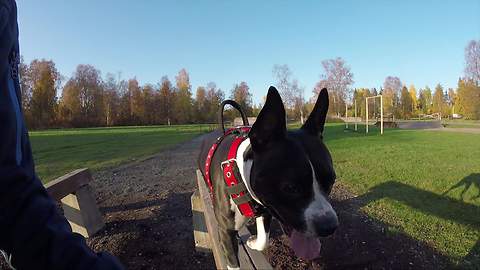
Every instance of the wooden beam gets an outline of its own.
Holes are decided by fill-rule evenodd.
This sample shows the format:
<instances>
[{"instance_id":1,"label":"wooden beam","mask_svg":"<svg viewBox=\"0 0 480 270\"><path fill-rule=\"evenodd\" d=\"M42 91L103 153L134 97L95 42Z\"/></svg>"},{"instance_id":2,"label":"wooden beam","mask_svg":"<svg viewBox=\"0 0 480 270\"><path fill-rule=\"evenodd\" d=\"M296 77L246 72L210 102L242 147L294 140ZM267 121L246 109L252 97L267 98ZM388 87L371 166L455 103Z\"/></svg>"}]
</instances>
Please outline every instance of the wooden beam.
<instances>
[{"instance_id":1,"label":"wooden beam","mask_svg":"<svg viewBox=\"0 0 480 270\"><path fill-rule=\"evenodd\" d=\"M210 246L214 256L217 269L226 269L226 259L221 249L218 234L218 225L214 215L212 203L210 197L209 190L206 185L203 176L199 170L197 170L197 182L199 189L199 193L203 206L205 221L210 239ZM240 269L256 270L257 269L273 269L271 265L270 265L262 252L250 249L246 244L248 239L251 235L247 228L243 227L239 233L239 239L238 256L240 264Z\"/></svg>"},{"instance_id":2,"label":"wooden beam","mask_svg":"<svg viewBox=\"0 0 480 270\"><path fill-rule=\"evenodd\" d=\"M210 239L206 225L204 213L204 204L202 199L199 194L198 189L191 196L192 217L193 227L193 231L195 244L195 248L197 252L207 252L212 253Z\"/></svg>"},{"instance_id":3,"label":"wooden beam","mask_svg":"<svg viewBox=\"0 0 480 270\"><path fill-rule=\"evenodd\" d=\"M239 240L240 242L243 246L250 259L253 264L255 269L264 269L266 270L274 268L271 265L265 257L265 256L262 252L255 250L251 249L247 244L247 241L251 235L249 231L245 225L238 233L239 235Z\"/></svg>"},{"instance_id":4,"label":"wooden beam","mask_svg":"<svg viewBox=\"0 0 480 270\"><path fill-rule=\"evenodd\" d=\"M52 198L59 202L61 199L69 194L73 193L77 190L83 186L87 185L92 179L91 174L87 167L82 169L79 169L58 178L46 184L45 187Z\"/></svg>"},{"instance_id":5,"label":"wooden beam","mask_svg":"<svg viewBox=\"0 0 480 270\"><path fill-rule=\"evenodd\" d=\"M199 170L196 171L197 177L197 182L199 189L200 195L202 199L204 206L204 213L206 225L209 233L212 250L214 256L215 262L217 269L226 269L226 259L222 252L220 245L218 233L218 226L214 216L213 207L212 203L210 198L209 191L205 183L203 176Z\"/></svg>"}]
</instances>

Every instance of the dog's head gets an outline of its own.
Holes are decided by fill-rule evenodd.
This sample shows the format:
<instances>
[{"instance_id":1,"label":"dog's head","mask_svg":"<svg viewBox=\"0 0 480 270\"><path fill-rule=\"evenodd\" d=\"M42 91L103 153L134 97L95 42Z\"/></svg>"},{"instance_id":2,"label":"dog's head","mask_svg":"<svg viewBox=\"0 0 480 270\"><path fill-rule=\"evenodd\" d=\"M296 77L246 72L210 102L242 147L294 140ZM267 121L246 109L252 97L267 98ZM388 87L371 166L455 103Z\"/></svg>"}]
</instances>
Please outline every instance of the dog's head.
<instances>
[{"instance_id":1,"label":"dog's head","mask_svg":"<svg viewBox=\"0 0 480 270\"><path fill-rule=\"evenodd\" d=\"M282 224L291 239L292 247L298 255L307 258L317 257L320 250L319 237L324 237L333 233L338 226L338 217L327 199L336 177L330 154L322 139L322 135L328 109L328 93L325 88L320 92L313 110L304 125L297 131L287 131L285 110L280 95L274 87L270 87L265 104L260 113L249 134L253 155L253 164L250 177L252 188L262 202Z\"/></svg>"}]
</instances>

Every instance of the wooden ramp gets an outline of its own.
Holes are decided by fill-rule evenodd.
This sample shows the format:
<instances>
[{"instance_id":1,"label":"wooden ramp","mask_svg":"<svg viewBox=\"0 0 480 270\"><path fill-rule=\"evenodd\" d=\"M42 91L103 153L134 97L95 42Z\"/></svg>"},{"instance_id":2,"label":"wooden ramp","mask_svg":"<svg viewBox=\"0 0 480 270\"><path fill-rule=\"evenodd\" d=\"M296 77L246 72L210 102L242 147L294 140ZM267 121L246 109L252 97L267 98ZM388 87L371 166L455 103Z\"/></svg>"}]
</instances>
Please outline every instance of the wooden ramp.
<instances>
[{"instance_id":1,"label":"wooden ramp","mask_svg":"<svg viewBox=\"0 0 480 270\"><path fill-rule=\"evenodd\" d=\"M217 269L226 269L226 260L221 250L219 241L217 221L214 216L212 203L210 197L209 192L202 175L198 169L197 172L197 182L199 189L191 196L195 245L197 251L204 252L213 252L215 262ZM239 254L240 268L253 270L260 269L273 269L265 257L263 253L249 248L246 243L251 234L245 226L239 233Z\"/></svg>"}]
</instances>

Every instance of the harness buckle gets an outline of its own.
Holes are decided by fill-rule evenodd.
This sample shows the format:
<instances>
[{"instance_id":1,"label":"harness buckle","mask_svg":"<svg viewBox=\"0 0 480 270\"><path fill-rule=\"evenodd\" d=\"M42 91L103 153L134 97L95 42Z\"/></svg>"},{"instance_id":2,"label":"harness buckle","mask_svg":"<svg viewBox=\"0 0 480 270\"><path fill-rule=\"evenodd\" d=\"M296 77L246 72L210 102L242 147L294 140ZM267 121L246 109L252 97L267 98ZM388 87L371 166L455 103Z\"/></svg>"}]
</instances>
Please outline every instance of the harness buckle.
<instances>
[{"instance_id":1,"label":"harness buckle","mask_svg":"<svg viewBox=\"0 0 480 270\"><path fill-rule=\"evenodd\" d=\"M222 171L224 168L224 166L230 164L232 162L236 162L236 159L235 158L231 158L231 159L226 160L222 162L221 163Z\"/></svg>"}]
</instances>

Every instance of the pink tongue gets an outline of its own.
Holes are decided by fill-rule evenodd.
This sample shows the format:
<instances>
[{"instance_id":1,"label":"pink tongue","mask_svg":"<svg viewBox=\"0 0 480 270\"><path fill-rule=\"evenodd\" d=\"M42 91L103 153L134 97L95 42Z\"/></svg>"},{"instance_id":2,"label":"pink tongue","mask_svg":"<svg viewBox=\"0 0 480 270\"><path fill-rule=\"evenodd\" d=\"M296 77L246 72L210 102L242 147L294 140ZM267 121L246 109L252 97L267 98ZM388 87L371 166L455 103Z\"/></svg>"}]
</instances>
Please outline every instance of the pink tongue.
<instances>
[{"instance_id":1,"label":"pink tongue","mask_svg":"<svg viewBox=\"0 0 480 270\"><path fill-rule=\"evenodd\" d=\"M290 236L290 241L292 249L294 250L297 256L307 260L311 260L316 258L319 256L321 248L321 244L318 238L314 237L307 237L306 235L295 230L293 230Z\"/></svg>"}]
</instances>

